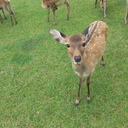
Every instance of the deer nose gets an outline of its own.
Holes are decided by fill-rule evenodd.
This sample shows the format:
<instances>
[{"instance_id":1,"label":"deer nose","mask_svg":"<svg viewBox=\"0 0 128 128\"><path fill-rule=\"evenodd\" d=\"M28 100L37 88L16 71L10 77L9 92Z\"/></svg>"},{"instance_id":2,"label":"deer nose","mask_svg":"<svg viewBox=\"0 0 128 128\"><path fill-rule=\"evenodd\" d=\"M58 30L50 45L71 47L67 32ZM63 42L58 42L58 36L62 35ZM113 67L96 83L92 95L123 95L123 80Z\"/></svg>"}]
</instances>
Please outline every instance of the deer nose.
<instances>
[{"instance_id":1,"label":"deer nose","mask_svg":"<svg viewBox=\"0 0 128 128\"><path fill-rule=\"evenodd\" d=\"M75 56L74 58L75 62L81 62L81 56Z\"/></svg>"}]
</instances>

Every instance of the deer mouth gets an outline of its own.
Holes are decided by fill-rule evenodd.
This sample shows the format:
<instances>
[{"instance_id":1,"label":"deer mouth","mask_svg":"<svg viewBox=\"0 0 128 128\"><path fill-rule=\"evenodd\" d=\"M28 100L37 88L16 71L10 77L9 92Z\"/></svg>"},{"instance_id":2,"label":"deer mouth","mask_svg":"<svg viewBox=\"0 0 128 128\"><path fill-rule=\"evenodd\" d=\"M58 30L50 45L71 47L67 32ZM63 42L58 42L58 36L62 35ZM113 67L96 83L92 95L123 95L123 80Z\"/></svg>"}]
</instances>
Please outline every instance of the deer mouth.
<instances>
[{"instance_id":1,"label":"deer mouth","mask_svg":"<svg viewBox=\"0 0 128 128\"><path fill-rule=\"evenodd\" d=\"M81 62L77 62L73 61L74 64L77 65L81 65Z\"/></svg>"}]
</instances>

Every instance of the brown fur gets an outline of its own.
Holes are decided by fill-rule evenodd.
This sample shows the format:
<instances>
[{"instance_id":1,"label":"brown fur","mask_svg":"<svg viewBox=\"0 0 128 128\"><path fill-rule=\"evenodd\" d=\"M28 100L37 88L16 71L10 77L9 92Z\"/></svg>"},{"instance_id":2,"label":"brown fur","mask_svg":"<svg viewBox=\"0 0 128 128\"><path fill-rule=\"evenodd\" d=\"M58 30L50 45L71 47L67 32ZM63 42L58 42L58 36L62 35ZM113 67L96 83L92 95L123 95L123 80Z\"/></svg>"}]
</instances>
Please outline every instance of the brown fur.
<instances>
[{"instance_id":1,"label":"brown fur","mask_svg":"<svg viewBox=\"0 0 128 128\"><path fill-rule=\"evenodd\" d=\"M126 0L126 13L125 20L125 24L128 24L128 0Z\"/></svg>"},{"instance_id":2,"label":"brown fur","mask_svg":"<svg viewBox=\"0 0 128 128\"><path fill-rule=\"evenodd\" d=\"M43 0L42 2L42 6L43 8L48 10L48 16L47 20L49 23L50 17L50 10L52 10L54 17L54 26L56 23L56 11L58 8L60 6L64 4L66 5L68 13L67 14L67 21L69 19L70 7L68 0ZM62 3L58 4L56 4L60 1L62 1Z\"/></svg>"},{"instance_id":3,"label":"brown fur","mask_svg":"<svg viewBox=\"0 0 128 128\"><path fill-rule=\"evenodd\" d=\"M86 82L88 90L88 92L87 101L90 102L90 87L89 89L90 81L90 77L95 68L96 65L100 58L101 60L102 58L102 63L103 67L105 65L103 57L103 55L105 48L106 41L107 39L108 27L106 23L102 21L95 21L86 29L81 33L83 34L75 34L68 37L56 30L55 29L51 29L50 32L53 36L55 40L59 41L61 43L66 44L68 48L67 49L72 62L72 66L75 72L78 74L79 78L79 85L78 96L76 100L75 105L78 105L80 100L80 95L81 87L83 82L83 78L86 77L87 77L87 81Z\"/></svg>"},{"instance_id":4,"label":"brown fur","mask_svg":"<svg viewBox=\"0 0 128 128\"><path fill-rule=\"evenodd\" d=\"M106 11L107 5L107 0L100 0L100 5L102 10L104 14L104 17L107 17ZM95 0L95 7L96 9L97 1L99 0Z\"/></svg>"},{"instance_id":5,"label":"brown fur","mask_svg":"<svg viewBox=\"0 0 128 128\"><path fill-rule=\"evenodd\" d=\"M14 17L14 21L16 25L17 23L17 22L13 12L11 8L10 0L0 0L0 9L8 11L10 15L11 19L11 25L15 24L13 23L13 19ZM4 12L3 11L3 13L4 13Z\"/></svg>"}]
</instances>

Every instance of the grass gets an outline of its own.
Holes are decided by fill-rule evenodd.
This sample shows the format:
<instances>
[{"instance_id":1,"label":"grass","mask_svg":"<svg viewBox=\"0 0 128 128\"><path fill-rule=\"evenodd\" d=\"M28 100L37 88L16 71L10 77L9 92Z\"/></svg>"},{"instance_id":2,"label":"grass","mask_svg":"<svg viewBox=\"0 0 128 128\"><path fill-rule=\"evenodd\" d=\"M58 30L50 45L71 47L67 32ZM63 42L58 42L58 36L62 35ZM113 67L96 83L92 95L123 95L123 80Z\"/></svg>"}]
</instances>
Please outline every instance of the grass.
<instances>
[{"instance_id":1,"label":"grass","mask_svg":"<svg viewBox=\"0 0 128 128\"><path fill-rule=\"evenodd\" d=\"M81 0L69 0L71 7L71 13L69 21L65 21L66 15L65 6L61 6L57 11L57 25L53 26L53 17L51 13L51 20L49 23L45 22L47 15L47 11L41 8L41 0L24 0L20 1L14 0L11 2L18 24L14 26L10 26L9 14L6 12L8 19L3 21L0 25L0 91L1 98L0 103L0 127L3 128L79 128L100 128L98 127L107 128L124 128L128 127L128 60L128 26L124 25L125 9L125 0L108 1L107 10L108 18L104 18L98 3L96 10L94 7L94 0L85 1ZM75 98L77 97L78 83L77 75L74 75L68 55L65 46L54 41L52 37L49 33L49 28L54 28L62 32L67 35L78 33L80 33L89 26L89 24L96 20L102 20L108 23L109 29L109 34L105 54L105 60L107 64L105 67L101 67L100 63L98 64L96 69L91 78L91 94L92 100L90 104L86 104L86 87L83 86L80 105L78 107L74 107Z\"/></svg>"}]
</instances>

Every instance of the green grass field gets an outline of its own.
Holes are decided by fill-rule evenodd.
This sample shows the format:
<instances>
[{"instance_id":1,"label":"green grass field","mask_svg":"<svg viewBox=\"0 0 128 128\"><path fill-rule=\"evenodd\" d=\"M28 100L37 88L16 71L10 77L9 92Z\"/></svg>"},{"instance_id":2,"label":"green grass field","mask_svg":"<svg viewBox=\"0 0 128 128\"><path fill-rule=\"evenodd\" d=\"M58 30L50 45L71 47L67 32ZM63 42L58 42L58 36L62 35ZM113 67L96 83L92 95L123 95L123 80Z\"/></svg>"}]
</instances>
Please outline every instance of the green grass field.
<instances>
[{"instance_id":1,"label":"green grass field","mask_svg":"<svg viewBox=\"0 0 128 128\"><path fill-rule=\"evenodd\" d=\"M3 128L127 128L128 126L128 26L124 24L125 10L125 0L108 0L107 9L108 18L104 18L98 2L97 8L94 8L94 0L69 0L71 7L70 19L66 21L66 8L63 4L57 11L57 25L53 26L53 16L51 12L51 22L46 22L47 16L47 10L41 8L41 0L11 0L12 8L19 24L10 27L10 15L6 11L7 20L3 20L3 23L0 23L0 98L0 127ZM108 39L104 56L107 65L103 68L98 62L96 69L91 78L91 97L92 99L90 104L86 103L87 92L86 85L83 86L81 96L81 101L78 107L73 106L77 96L78 84L78 78L72 69L70 59L68 56L65 45L57 43L49 33L49 29L54 28L68 35L75 34L79 34L95 20L103 20L109 25Z\"/></svg>"}]
</instances>

